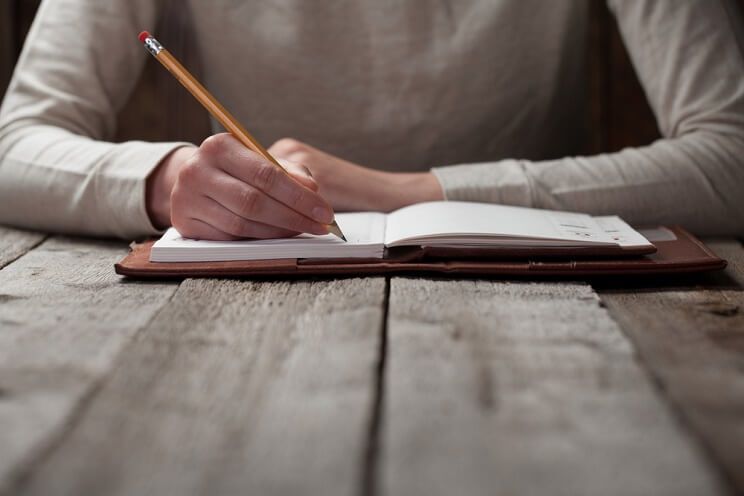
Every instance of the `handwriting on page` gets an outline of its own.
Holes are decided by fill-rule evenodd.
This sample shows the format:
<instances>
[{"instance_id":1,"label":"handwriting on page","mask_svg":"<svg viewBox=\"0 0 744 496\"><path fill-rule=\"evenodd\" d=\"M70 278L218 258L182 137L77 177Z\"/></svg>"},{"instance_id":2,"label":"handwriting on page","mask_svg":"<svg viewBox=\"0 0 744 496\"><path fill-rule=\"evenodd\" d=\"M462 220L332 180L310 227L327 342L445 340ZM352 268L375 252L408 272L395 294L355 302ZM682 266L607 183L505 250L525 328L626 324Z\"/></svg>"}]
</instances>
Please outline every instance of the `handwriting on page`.
<instances>
[{"instance_id":1,"label":"handwriting on page","mask_svg":"<svg viewBox=\"0 0 744 496\"><path fill-rule=\"evenodd\" d=\"M641 245L650 243L646 238L631 227L620 218L616 216L605 216L603 217L595 217L594 219L602 230L615 242L622 246Z\"/></svg>"},{"instance_id":2,"label":"handwriting on page","mask_svg":"<svg viewBox=\"0 0 744 496\"><path fill-rule=\"evenodd\" d=\"M599 238L604 239L605 237L592 218L586 215L569 213L552 213L551 219L558 230L564 235L571 236L580 239L591 240Z\"/></svg>"}]
</instances>

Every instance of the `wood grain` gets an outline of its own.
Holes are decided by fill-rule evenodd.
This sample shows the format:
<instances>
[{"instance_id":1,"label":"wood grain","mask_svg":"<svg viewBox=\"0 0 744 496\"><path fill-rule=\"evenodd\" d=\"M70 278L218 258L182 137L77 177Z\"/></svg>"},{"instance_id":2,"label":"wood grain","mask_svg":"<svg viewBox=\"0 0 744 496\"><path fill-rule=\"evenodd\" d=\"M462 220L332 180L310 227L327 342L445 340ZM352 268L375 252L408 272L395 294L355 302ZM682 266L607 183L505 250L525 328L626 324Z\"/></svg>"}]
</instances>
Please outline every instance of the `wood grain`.
<instances>
[{"instance_id":1,"label":"wood grain","mask_svg":"<svg viewBox=\"0 0 744 496\"><path fill-rule=\"evenodd\" d=\"M684 433L635 360L634 351L588 285L567 283L522 283L396 279L391 281L379 475L381 494L397 495L508 494L601 495L700 495L725 493L725 488L694 443Z\"/></svg>"},{"instance_id":2,"label":"wood grain","mask_svg":"<svg viewBox=\"0 0 744 496\"><path fill-rule=\"evenodd\" d=\"M382 278L316 282L268 283L216 280L185 280L166 309L148 327L122 358L121 364L58 449L17 488L18 494L301 494L344 495L356 493L362 471L374 393L384 305L385 282Z\"/></svg>"},{"instance_id":3,"label":"wood grain","mask_svg":"<svg viewBox=\"0 0 744 496\"><path fill-rule=\"evenodd\" d=\"M0 226L0 269L1 269L21 256L42 242L46 236L40 233L28 231L24 231L8 227Z\"/></svg>"},{"instance_id":4,"label":"wood grain","mask_svg":"<svg viewBox=\"0 0 744 496\"><path fill-rule=\"evenodd\" d=\"M661 281L655 286L633 286L622 289L599 289L602 300L636 346L643 361L681 416L699 435L702 442L716 461L721 465L738 491L744 494L744 372L744 250L737 241L708 243L721 256L729 260L729 267L724 274L713 274L690 281L686 279Z\"/></svg>"},{"instance_id":5,"label":"wood grain","mask_svg":"<svg viewBox=\"0 0 744 496\"><path fill-rule=\"evenodd\" d=\"M0 491L12 485L14 478L32 466L35 460L56 442L86 397L109 371L122 348L168 299L177 287L172 284L123 283L113 270L113 263L127 252L126 244L114 243L51 239L0 271L0 427Z\"/></svg>"}]
</instances>

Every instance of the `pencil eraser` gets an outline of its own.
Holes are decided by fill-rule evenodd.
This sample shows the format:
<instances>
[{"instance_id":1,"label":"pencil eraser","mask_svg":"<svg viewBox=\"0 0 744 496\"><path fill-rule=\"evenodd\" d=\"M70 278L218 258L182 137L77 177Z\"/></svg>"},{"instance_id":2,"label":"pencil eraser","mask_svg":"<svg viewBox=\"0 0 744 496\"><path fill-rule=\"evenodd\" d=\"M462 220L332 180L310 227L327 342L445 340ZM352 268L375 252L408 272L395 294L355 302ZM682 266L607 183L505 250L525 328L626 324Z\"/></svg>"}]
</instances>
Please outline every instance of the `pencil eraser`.
<instances>
[{"instance_id":1,"label":"pencil eraser","mask_svg":"<svg viewBox=\"0 0 744 496\"><path fill-rule=\"evenodd\" d=\"M143 31L139 34L139 38L140 42L144 43L147 38L151 37L150 33L147 31Z\"/></svg>"}]
</instances>

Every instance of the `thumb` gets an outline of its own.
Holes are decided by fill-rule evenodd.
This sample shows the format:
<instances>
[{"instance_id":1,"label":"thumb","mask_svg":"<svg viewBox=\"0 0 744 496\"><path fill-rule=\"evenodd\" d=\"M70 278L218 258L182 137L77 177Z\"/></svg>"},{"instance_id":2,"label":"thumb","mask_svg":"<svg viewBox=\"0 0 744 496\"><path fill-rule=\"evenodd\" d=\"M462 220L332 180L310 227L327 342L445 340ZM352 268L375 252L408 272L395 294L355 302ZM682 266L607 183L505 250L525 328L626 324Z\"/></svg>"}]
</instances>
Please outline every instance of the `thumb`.
<instances>
[{"instance_id":1,"label":"thumb","mask_svg":"<svg viewBox=\"0 0 744 496\"><path fill-rule=\"evenodd\" d=\"M318 191L319 187L308 168L299 164L283 159L278 159L280 163L291 176L299 183L313 191Z\"/></svg>"}]
</instances>

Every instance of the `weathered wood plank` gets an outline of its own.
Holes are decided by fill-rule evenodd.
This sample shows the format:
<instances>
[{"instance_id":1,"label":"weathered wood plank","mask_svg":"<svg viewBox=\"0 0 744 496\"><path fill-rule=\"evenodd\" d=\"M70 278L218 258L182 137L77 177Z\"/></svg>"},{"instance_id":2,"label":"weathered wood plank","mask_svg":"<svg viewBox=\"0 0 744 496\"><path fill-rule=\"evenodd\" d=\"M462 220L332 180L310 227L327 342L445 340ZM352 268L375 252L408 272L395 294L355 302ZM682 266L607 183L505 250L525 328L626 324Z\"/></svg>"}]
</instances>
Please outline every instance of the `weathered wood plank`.
<instances>
[{"instance_id":1,"label":"weathered wood plank","mask_svg":"<svg viewBox=\"0 0 744 496\"><path fill-rule=\"evenodd\" d=\"M0 271L0 427L0 491L12 484L13 479L33 464L34 460L55 443L81 403L109 370L122 348L168 299L177 287L172 284L123 283L113 270L113 263L127 252L126 244L62 239L49 240Z\"/></svg>"},{"instance_id":2,"label":"weathered wood plank","mask_svg":"<svg viewBox=\"0 0 744 496\"><path fill-rule=\"evenodd\" d=\"M257 282L214 280L186 280L168 305L123 355L120 366L101 390L62 445L18 489L19 494L182 494L354 494L363 478L362 467L374 397L377 363L382 329L385 282L383 278L309 282Z\"/></svg>"},{"instance_id":3,"label":"weathered wood plank","mask_svg":"<svg viewBox=\"0 0 744 496\"><path fill-rule=\"evenodd\" d=\"M642 360L682 417L699 436L711 455L723 468L738 491L744 493L744 250L737 241L708 243L721 256L730 261L726 273L686 279L681 288L677 280L670 280L656 288L639 286L620 289L599 289L602 300L637 348Z\"/></svg>"},{"instance_id":4,"label":"weathered wood plank","mask_svg":"<svg viewBox=\"0 0 744 496\"><path fill-rule=\"evenodd\" d=\"M695 444L685 434L636 361L628 341L600 304L596 294L587 285L566 283L515 283L397 279L391 281L379 475L382 495L515 494L592 495L699 495L724 493L726 489Z\"/></svg>"},{"instance_id":5,"label":"weathered wood plank","mask_svg":"<svg viewBox=\"0 0 744 496\"><path fill-rule=\"evenodd\" d=\"M20 230L8 227L0 226L0 269L1 269L41 243L44 239L45 235L41 233Z\"/></svg>"}]
</instances>

